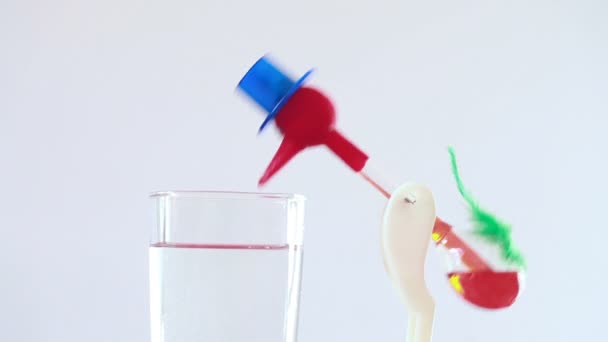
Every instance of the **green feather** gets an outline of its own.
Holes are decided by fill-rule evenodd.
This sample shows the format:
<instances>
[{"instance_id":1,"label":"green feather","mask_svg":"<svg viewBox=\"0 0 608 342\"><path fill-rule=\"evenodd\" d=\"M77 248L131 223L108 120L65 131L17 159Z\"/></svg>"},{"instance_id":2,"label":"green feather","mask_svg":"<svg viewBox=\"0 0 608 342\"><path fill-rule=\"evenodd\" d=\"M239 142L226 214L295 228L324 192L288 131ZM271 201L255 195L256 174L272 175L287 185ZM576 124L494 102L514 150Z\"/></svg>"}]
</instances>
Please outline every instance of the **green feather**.
<instances>
[{"instance_id":1,"label":"green feather","mask_svg":"<svg viewBox=\"0 0 608 342\"><path fill-rule=\"evenodd\" d=\"M521 268L525 268L525 261L522 254L515 247L511 237L511 229L510 225L502 221L486 210L480 207L477 202L465 188L460 177L456 161L455 153L452 147L448 148L450 156L452 169L457 185L459 191L465 201L469 204L471 213L470 213L473 226L473 233L478 236L491 243L497 245L500 249L502 257L507 261Z\"/></svg>"}]
</instances>

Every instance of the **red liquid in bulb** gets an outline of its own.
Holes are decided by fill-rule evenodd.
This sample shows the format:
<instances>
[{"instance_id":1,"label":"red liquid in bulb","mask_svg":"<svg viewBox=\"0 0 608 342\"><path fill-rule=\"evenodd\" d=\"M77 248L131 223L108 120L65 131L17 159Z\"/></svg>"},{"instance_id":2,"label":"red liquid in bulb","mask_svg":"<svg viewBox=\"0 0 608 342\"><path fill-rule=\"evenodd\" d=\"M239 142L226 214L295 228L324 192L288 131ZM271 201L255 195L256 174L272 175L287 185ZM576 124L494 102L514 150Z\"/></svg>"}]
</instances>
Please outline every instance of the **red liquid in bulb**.
<instances>
[{"instance_id":1,"label":"red liquid in bulb","mask_svg":"<svg viewBox=\"0 0 608 342\"><path fill-rule=\"evenodd\" d=\"M448 278L454 290L470 303L488 309L498 309L511 306L515 301L520 291L520 281L518 272L513 271L501 272L496 272L489 270L469 272L456 272L448 274Z\"/></svg>"}]
</instances>

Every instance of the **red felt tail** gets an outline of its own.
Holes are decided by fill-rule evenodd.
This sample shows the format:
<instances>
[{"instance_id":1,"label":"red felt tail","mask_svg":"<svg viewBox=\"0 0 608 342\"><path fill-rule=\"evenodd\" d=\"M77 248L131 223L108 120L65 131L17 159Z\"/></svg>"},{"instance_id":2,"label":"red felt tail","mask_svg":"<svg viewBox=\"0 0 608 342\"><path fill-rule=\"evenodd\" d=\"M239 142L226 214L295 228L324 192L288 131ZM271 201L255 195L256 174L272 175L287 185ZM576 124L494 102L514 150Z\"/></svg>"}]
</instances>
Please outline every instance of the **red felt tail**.
<instances>
[{"instance_id":1,"label":"red felt tail","mask_svg":"<svg viewBox=\"0 0 608 342\"><path fill-rule=\"evenodd\" d=\"M304 149L303 145L298 143L287 137L285 137L270 163L264 173L260 179L258 183L260 186L264 184L289 161L299 152Z\"/></svg>"}]
</instances>

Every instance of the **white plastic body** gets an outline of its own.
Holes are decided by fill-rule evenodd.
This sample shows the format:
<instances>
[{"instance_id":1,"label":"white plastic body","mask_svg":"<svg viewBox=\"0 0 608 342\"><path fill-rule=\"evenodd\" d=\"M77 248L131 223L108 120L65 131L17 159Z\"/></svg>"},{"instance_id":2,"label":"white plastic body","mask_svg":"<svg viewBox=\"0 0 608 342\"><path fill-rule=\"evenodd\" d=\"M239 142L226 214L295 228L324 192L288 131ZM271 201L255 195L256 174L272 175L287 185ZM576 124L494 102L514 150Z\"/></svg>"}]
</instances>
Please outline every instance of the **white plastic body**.
<instances>
[{"instance_id":1,"label":"white plastic body","mask_svg":"<svg viewBox=\"0 0 608 342\"><path fill-rule=\"evenodd\" d=\"M431 191L423 185L407 183L399 186L391 195L384 213L381 235L383 258L388 275L400 294L407 307L409 315L407 337L407 342L431 342L434 317L434 301L426 286L424 270L426 257L436 217L434 200Z\"/></svg>"}]
</instances>

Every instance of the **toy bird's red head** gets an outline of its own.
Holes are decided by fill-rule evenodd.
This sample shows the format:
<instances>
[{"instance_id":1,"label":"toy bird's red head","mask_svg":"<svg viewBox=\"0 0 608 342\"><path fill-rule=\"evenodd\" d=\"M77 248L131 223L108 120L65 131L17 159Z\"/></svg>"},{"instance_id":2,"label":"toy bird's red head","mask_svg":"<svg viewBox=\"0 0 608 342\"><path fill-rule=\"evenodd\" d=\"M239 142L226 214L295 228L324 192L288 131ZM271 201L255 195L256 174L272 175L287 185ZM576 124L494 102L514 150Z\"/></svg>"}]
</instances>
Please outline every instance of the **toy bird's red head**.
<instances>
[{"instance_id":1,"label":"toy bird's red head","mask_svg":"<svg viewBox=\"0 0 608 342\"><path fill-rule=\"evenodd\" d=\"M276 125L282 133L284 137L281 144L260 180L258 184L263 185L290 160L299 152L308 147L320 145L326 145L352 169L357 172L363 168L367 160L368 156L338 132L335 127L336 116L334 107L330 99L318 90L310 87L301 87L279 112L275 118Z\"/></svg>"},{"instance_id":2,"label":"toy bird's red head","mask_svg":"<svg viewBox=\"0 0 608 342\"><path fill-rule=\"evenodd\" d=\"M336 116L334 106L328 97L317 89L302 86L304 82L312 71L307 72L300 78L294 81L272 63L266 55L253 65L239 83L239 88L243 91L263 109L267 112L267 116L259 130L263 130L270 121L274 120L278 128L284 136L282 143L259 181L260 186L265 183L299 152L306 148L323 144L327 146L350 167L357 172L361 170L369 157L338 132L335 128L335 122Z\"/></svg>"},{"instance_id":3,"label":"toy bird's red head","mask_svg":"<svg viewBox=\"0 0 608 342\"><path fill-rule=\"evenodd\" d=\"M334 129L335 117L335 112L334 107L330 100L320 92L314 88L304 87L298 90L279 112L275 118L275 122L278 128L284 136L281 144L260 180L258 184L263 185L290 160L299 152L308 147L324 144L328 136Z\"/></svg>"}]
</instances>

